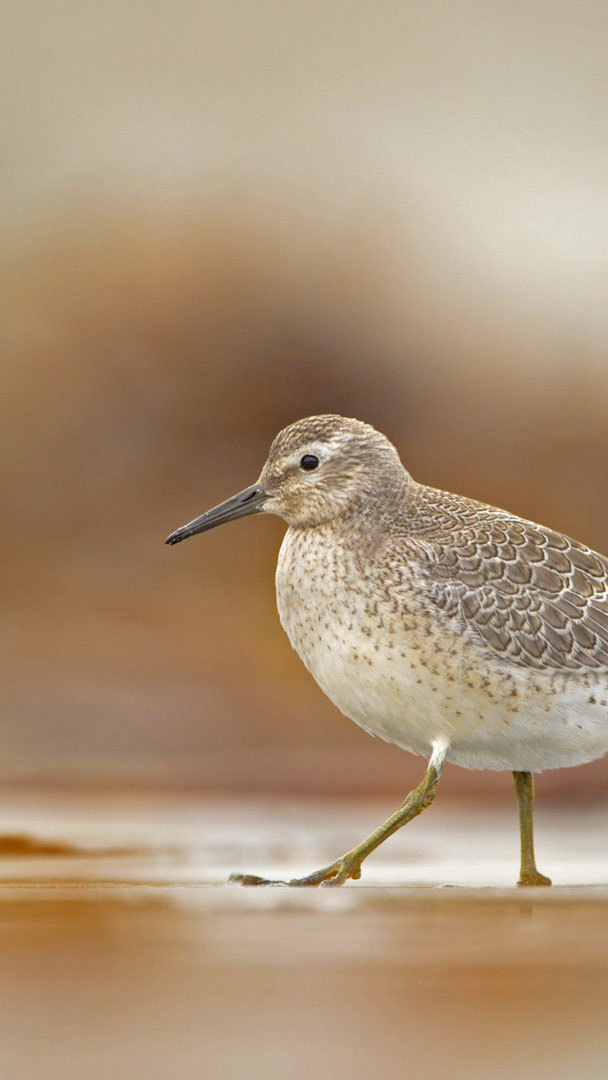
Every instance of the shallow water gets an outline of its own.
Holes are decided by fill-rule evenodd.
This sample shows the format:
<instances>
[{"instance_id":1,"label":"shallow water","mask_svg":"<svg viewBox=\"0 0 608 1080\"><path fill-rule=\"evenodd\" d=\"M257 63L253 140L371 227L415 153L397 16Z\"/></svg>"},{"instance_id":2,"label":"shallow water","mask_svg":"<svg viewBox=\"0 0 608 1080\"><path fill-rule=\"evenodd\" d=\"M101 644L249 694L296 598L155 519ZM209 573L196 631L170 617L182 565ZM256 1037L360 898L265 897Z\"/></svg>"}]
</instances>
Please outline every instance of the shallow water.
<instances>
[{"instance_id":1,"label":"shallow water","mask_svg":"<svg viewBox=\"0 0 608 1080\"><path fill-rule=\"evenodd\" d=\"M0 1076L5 1080L29 1078L216 1078L443 1077L604 1078L608 1073L608 842L605 812L539 815L537 845L541 869L553 875L557 888L523 893L509 886L517 872L514 814L450 807L426 815L370 859L361 881L336 890L245 889L223 884L234 869L286 875L315 868L360 837L391 808L373 804L219 801L169 797L68 797L57 794L5 796L0 805L6 835L0 867L0 996Z\"/></svg>"}]
</instances>

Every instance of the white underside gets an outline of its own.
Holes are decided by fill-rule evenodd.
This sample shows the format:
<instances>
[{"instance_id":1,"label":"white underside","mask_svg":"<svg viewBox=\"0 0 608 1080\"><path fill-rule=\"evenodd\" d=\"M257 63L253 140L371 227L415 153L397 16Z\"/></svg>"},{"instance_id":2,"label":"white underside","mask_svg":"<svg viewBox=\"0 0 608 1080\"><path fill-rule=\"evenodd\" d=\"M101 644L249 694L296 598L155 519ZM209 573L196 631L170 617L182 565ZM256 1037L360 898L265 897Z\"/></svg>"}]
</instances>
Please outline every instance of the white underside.
<instances>
[{"instance_id":1,"label":"white underside","mask_svg":"<svg viewBox=\"0 0 608 1080\"><path fill-rule=\"evenodd\" d=\"M444 746L446 761L471 769L536 771L578 765L594 760L608 752L608 678L592 692L569 676L561 680L563 687L543 686L543 679L537 679L531 687L524 672L519 679L520 691L516 713L512 710L509 697L504 704L498 692L492 701L480 686L469 687L469 672L459 685L442 685L441 680L420 684L412 682L409 667L392 665L391 676L395 681L387 685L385 673L372 667L361 673L349 670L348 658L343 656L338 673L334 664L320 664L313 673L322 688L341 711L368 732L418 755L430 757L435 746Z\"/></svg>"},{"instance_id":2,"label":"white underside","mask_svg":"<svg viewBox=\"0 0 608 1080\"><path fill-rule=\"evenodd\" d=\"M340 711L371 734L428 759L437 747L445 748L445 761L473 769L536 771L584 764L608 753L608 673L552 673L505 665L454 636L445 652L446 626L425 633L406 636L385 646L377 636L361 633L361 623L335 605L330 612L325 605L322 622L316 615L323 600L318 594L310 600L311 581L303 582L302 590L294 592L292 567L289 590L281 586L280 571L276 582L280 618L291 642L316 681Z\"/></svg>"},{"instance_id":3,"label":"white underside","mask_svg":"<svg viewBox=\"0 0 608 1080\"><path fill-rule=\"evenodd\" d=\"M436 661L434 673L419 663L419 655L388 659L375 651L367 661L364 650L369 643L328 644L325 639L306 646L292 638L292 643L319 685L342 713L371 734L429 759L435 745L445 746L445 760L469 769L509 769L535 772L584 764L608 753L608 674L548 674L513 668L506 679L497 665L495 670L450 669L450 679L442 674L441 660Z\"/></svg>"}]
</instances>

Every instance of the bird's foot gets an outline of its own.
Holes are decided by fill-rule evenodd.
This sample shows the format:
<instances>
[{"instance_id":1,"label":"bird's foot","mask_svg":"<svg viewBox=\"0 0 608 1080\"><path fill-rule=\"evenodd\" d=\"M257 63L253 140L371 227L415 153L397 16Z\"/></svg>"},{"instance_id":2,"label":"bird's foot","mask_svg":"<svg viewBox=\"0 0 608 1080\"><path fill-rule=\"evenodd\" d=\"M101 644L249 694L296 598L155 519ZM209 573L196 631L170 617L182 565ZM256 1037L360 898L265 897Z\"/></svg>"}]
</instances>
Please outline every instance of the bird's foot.
<instances>
[{"instance_id":1,"label":"bird's foot","mask_svg":"<svg viewBox=\"0 0 608 1080\"><path fill-rule=\"evenodd\" d=\"M278 880L269 879L250 874L232 873L228 882L240 884L244 886L261 886L282 885L292 887L315 887L320 885L332 887L340 886L349 879L358 879L361 875L360 861L352 854L348 853L329 865L304 877L287 880Z\"/></svg>"},{"instance_id":2,"label":"bird's foot","mask_svg":"<svg viewBox=\"0 0 608 1080\"><path fill-rule=\"evenodd\" d=\"M539 872L535 868L533 869L522 872L518 883L518 887L549 887L552 883L549 878Z\"/></svg>"},{"instance_id":3,"label":"bird's foot","mask_svg":"<svg viewBox=\"0 0 608 1080\"><path fill-rule=\"evenodd\" d=\"M328 866L301 878L292 879L289 884L294 887L306 887L322 885L326 887L338 887L350 879L355 880L361 878L361 867L359 858L348 853Z\"/></svg>"}]
</instances>

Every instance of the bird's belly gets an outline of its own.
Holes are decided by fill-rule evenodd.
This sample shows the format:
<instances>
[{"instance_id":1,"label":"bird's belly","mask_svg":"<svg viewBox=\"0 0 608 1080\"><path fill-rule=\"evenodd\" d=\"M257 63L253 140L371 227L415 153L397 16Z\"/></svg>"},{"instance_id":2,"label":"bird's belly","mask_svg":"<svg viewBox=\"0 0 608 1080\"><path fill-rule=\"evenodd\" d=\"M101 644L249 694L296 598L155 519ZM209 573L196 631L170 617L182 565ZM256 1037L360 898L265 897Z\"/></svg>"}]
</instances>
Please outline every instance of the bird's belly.
<instances>
[{"instance_id":1,"label":"bird's belly","mask_svg":"<svg viewBox=\"0 0 608 1080\"><path fill-rule=\"evenodd\" d=\"M448 745L446 760L465 767L479 769L535 771L581 764L608 752L608 674L546 673L489 661L479 652L477 664L469 646L464 653L457 638L436 633L427 626L417 627L387 643L386 635L363 632L355 622L340 618L326 618L322 623L306 618L301 607L279 611L291 643L323 691L342 712L369 733L417 754L429 757L437 741Z\"/></svg>"},{"instance_id":2,"label":"bird's belly","mask_svg":"<svg viewBox=\"0 0 608 1080\"><path fill-rule=\"evenodd\" d=\"M469 768L534 772L583 764L599 758L608 752L608 674L537 672L530 673L524 668L514 668L509 677L510 691L501 680L490 702L480 709L481 722L474 731L455 731L446 758L450 762Z\"/></svg>"},{"instance_id":3,"label":"bird's belly","mask_svg":"<svg viewBox=\"0 0 608 1080\"><path fill-rule=\"evenodd\" d=\"M418 682L410 663L397 663L379 653L372 658L365 655L362 642L340 648L325 650L322 647L306 657L300 654L321 688L340 711L369 733L417 754L430 755L434 741L440 739L445 729L445 718L436 701L436 691L426 683Z\"/></svg>"},{"instance_id":4,"label":"bird's belly","mask_svg":"<svg viewBox=\"0 0 608 1080\"><path fill-rule=\"evenodd\" d=\"M446 760L465 767L479 769L535 771L578 765L595 759L608 752L608 679L577 682L570 676L530 676L517 668L506 677L503 672L466 668L457 673L431 672L429 664L421 663L420 650L396 659L380 655L364 665L347 650L335 663L321 658L310 669L328 696L341 711L369 732L412 752L429 757L436 742L448 745Z\"/></svg>"}]
</instances>

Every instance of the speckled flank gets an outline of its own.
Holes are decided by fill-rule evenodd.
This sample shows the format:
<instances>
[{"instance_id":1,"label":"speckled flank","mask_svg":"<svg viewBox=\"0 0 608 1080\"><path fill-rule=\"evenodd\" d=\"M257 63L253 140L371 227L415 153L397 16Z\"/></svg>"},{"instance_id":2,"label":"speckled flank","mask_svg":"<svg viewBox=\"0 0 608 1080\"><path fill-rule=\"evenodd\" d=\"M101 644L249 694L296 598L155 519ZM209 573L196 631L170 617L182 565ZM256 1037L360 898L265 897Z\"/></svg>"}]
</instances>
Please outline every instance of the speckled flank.
<instances>
[{"instance_id":1,"label":"speckled flank","mask_svg":"<svg viewBox=\"0 0 608 1080\"><path fill-rule=\"evenodd\" d=\"M331 415L297 422L277 436L260 480L268 496L265 510L280 514L289 524L277 566L277 598L280 617L290 641L323 690L341 711L371 733L426 757L439 739L448 745L446 760L468 767L530 771L573 765L594 759L608 751L608 560L571 539L495 508L417 484L404 469L393 446L374 429L357 421ZM304 454L316 454L320 464L314 472L303 472L298 463Z\"/></svg>"}]
</instances>

